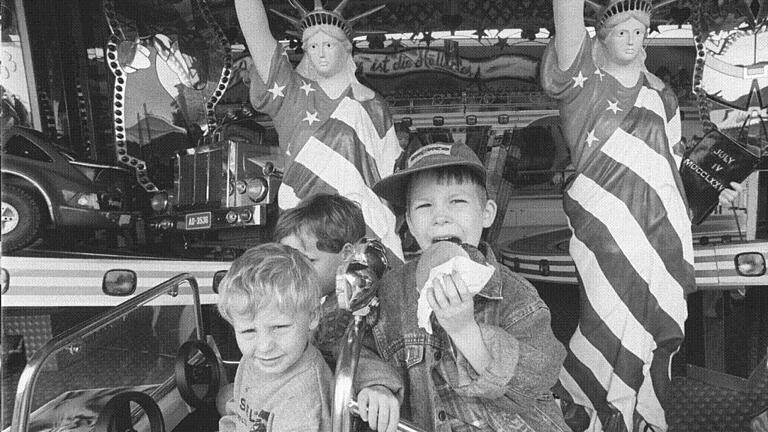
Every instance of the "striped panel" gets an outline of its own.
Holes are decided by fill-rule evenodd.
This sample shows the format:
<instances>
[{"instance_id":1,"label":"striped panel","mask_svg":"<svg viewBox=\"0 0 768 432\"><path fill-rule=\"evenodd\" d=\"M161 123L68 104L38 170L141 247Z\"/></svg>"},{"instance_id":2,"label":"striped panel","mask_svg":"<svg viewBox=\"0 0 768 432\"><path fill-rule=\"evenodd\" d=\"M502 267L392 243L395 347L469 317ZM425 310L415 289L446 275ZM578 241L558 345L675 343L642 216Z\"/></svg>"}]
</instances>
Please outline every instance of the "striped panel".
<instances>
[{"instance_id":1,"label":"striped panel","mask_svg":"<svg viewBox=\"0 0 768 432\"><path fill-rule=\"evenodd\" d=\"M718 270L715 262L716 258L716 250L710 246L694 246L695 262L696 284L698 289L705 287L716 286L719 284Z\"/></svg>"},{"instance_id":2,"label":"striped panel","mask_svg":"<svg viewBox=\"0 0 768 432\"><path fill-rule=\"evenodd\" d=\"M735 263L736 258L739 253L748 252L754 252L761 253L764 259L768 260L768 241L754 242L748 251L745 248L737 245L719 246L716 249L716 255L717 259L716 263L719 283L726 286L741 285L768 286L768 272L760 276L755 276L751 277L739 275L736 270Z\"/></svg>"},{"instance_id":3,"label":"striped panel","mask_svg":"<svg viewBox=\"0 0 768 432\"><path fill-rule=\"evenodd\" d=\"M740 276L736 271L734 261L737 254L747 252L762 252L764 257L768 258L768 241L756 241L754 242L733 244L729 246L712 244L703 246L698 244L694 247L696 286L700 289L722 286L728 287L744 285L759 286L768 286L768 274L755 277ZM501 263L530 280L575 285L579 283L576 267L570 255L564 253L560 255L552 255L545 253L530 252L523 246L538 242L536 236L519 240L512 244L508 245L501 250ZM546 263L550 271L545 274L542 270L542 263Z\"/></svg>"},{"instance_id":4,"label":"striped panel","mask_svg":"<svg viewBox=\"0 0 768 432\"><path fill-rule=\"evenodd\" d=\"M213 276L218 270L229 270L230 262L157 260L52 258L21 257L2 257L2 267L9 271L10 279L10 288L2 297L3 307L46 307L69 306L114 306L133 296L121 297L106 296L102 291L102 281L105 272L111 269L130 269L137 273L137 289L134 295L145 291L181 273L189 273L197 279L203 304L216 304L216 295L212 291ZM179 301L169 296L159 300L175 304ZM184 289L178 297L183 297Z\"/></svg>"}]
</instances>

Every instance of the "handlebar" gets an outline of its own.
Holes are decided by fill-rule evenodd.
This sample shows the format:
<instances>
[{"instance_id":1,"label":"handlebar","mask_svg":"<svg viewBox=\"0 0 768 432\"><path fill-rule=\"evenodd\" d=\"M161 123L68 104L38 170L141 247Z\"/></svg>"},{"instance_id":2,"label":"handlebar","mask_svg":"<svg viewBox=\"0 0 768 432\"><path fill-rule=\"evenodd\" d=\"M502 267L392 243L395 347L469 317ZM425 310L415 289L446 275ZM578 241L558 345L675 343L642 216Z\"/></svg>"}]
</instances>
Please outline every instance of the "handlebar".
<instances>
[{"instance_id":1,"label":"handlebar","mask_svg":"<svg viewBox=\"0 0 768 432\"><path fill-rule=\"evenodd\" d=\"M409 422L404 420L400 420L397 426L397 430L403 432L424 432L418 428L414 425ZM347 406L351 414L359 416L359 410L357 402L353 400L350 400Z\"/></svg>"}]
</instances>

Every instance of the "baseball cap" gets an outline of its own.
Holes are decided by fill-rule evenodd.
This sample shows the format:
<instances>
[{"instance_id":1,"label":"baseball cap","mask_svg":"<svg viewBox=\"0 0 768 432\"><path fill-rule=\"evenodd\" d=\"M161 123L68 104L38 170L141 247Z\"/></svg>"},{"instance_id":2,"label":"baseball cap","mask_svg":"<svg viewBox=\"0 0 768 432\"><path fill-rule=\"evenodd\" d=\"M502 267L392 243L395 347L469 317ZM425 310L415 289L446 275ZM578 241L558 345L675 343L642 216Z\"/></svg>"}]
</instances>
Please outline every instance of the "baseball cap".
<instances>
[{"instance_id":1,"label":"baseball cap","mask_svg":"<svg viewBox=\"0 0 768 432\"><path fill-rule=\"evenodd\" d=\"M382 179L373 186L374 192L394 205L402 207L406 207L406 196L408 184L413 174L427 170L453 166L465 166L479 175L483 182L486 183L486 170L479 158L472 149L462 142L455 143L434 143L421 147L408 158L405 168L389 176Z\"/></svg>"}]
</instances>

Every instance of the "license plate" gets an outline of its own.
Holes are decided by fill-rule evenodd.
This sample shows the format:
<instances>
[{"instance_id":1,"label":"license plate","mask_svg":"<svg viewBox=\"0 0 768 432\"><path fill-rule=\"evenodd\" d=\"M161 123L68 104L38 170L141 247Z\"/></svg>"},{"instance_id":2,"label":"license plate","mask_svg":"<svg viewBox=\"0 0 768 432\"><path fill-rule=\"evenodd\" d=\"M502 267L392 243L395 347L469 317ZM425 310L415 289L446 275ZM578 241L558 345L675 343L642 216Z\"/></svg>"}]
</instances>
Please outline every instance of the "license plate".
<instances>
[{"instance_id":1,"label":"license plate","mask_svg":"<svg viewBox=\"0 0 768 432\"><path fill-rule=\"evenodd\" d=\"M129 225L131 222L131 215L122 214L121 216L120 214L118 221L118 225L121 226Z\"/></svg>"},{"instance_id":2,"label":"license plate","mask_svg":"<svg viewBox=\"0 0 768 432\"><path fill-rule=\"evenodd\" d=\"M211 227L211 220L212 216L211 212L205 212L201 213L197 213L191 214L186 215L186 229L189 230L202 229L206 229Z\"/></svg>"}]
</instances>

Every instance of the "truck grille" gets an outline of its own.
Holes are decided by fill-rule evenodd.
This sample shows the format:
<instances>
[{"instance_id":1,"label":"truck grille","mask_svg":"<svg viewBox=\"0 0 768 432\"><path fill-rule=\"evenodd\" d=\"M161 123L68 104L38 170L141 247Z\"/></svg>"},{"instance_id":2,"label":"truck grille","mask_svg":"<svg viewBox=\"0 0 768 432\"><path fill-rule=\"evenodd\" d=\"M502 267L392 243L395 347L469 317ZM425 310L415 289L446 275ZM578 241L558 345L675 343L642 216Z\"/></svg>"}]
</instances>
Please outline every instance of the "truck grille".
<instances>
[{"instance_id":1,"label":"truck grille","mask_svg":"<svg viewBox=\"0 0 768 432\"><path fill-rule=\"evenodd\" d=\"M178 160L177 197L179 207L190 207L216 203L221 204L226 200L226 174L223 170L225 159L224 151L225 147L218 147L206 151L180 155Z\"/></svg>"}]
</instances>

